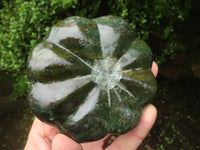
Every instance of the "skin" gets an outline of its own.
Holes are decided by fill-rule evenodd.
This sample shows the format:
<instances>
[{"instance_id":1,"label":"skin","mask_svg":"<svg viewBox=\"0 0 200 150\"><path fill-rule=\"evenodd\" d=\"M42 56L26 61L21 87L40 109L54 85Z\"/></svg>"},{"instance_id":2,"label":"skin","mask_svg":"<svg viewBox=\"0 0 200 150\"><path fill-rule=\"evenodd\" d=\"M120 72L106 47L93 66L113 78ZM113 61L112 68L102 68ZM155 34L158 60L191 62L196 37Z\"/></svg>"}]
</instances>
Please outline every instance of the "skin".
<instances>
[{"instance_id":1,"label":"skin","mask_svg":"<svg viewBox=\"0 0 200 150\"><path fill-rule=\"evenodd\" d=\"M70 138L64 135L59 133L58 129L53 126L47 124L40 121L39 119L35 118L30 131L26 145L24 149L25 150L103 150L104 143L105 144L109 139L109 138L113 135L109 134L107 136L100 140L92 142L84 143L79 144ZM157 109L151 103L144 108L140 121L136 127L125 134L118 136L112 143L112 144L107 147L106 150L136 150L143 140L147 135L155 122L157 115ZM156 78L158 72L158 68L157 64L153 61L152 68L152 72Z\"/></svg>"}]
</instances>

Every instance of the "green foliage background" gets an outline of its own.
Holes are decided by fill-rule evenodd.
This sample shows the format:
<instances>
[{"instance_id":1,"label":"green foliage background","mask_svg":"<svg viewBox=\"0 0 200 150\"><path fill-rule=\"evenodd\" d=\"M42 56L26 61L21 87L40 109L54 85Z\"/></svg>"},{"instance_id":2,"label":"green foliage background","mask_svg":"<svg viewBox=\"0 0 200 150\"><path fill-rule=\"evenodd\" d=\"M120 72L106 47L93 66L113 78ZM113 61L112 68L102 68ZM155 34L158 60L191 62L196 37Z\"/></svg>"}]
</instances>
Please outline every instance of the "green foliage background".
<instances>
[{"instance_id":1,"label":"green foliage background","mask_svg":"<svg viewBox=\"0 0 200 150\"><path fill-rule=\"evenodd\" d=\"M200 35L200 20L198 17L198 6L200 2L197 0L120 0L50 0L1 0L0 3L0 82L10 79L14 80L12 99L16 100L20 97L26 95L29 85L26 75L26 61L30 50L34 48L36 44L42 40L53 24L70 16L81 16L89 18L94 18L105 15L115 15L123 18L128 21L137 34L137 37L145 40L150 46L153 52L155 61L161 66L167 64L171 61L175 61L177 56L183 54L188 57L181 62L180 67L183 67L185 77L193 78L191 67L194 62L200 64L200 59L199 44L194 43L200 39L195 37ZM169 94L166 95L165 91L169 90L169 83L160 79L160 94L164 97L169 97ZM175 141L166 137L164 137L168 144ZM161 144L158 149L164 149ZM174 134L178 135L173 127ZM163 106L166 102L162 102Z\"/></svg>"}]
</instances>

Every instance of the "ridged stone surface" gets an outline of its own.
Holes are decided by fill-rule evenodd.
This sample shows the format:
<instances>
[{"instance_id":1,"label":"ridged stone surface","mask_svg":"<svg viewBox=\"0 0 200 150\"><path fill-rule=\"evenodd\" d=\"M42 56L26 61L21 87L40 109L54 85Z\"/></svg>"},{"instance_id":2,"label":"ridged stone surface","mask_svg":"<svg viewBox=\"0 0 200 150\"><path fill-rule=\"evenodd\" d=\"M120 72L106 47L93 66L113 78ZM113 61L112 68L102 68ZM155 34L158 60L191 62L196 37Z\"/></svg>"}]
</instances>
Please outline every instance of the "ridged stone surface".
<instances>
[{"instance_id":1,"label":"ridged stone surface","mask_svg":"<svg viewBox=\"0 0 200 150\"><path fill-rule=\"evenodd\" d=\"M72 138L78 142L94 141L104 137L108 133L122 134L133 128L138 122L140 118L142 110L147 103L152 99L156 91L156 81L151 71L152 59L152 54L150 49L147 44L143 41L135 38L135 34L129 25L121 18L113 16L105 16L90 20L86 18L74 16L66 19L53 26L51 30L44 40L40 43L31 51L28 62L27 74L31 84L31 90L28 98L30 107L35 115L41 120L54 125L59 128L61 132Z\"/></svg>"}]
</instances>

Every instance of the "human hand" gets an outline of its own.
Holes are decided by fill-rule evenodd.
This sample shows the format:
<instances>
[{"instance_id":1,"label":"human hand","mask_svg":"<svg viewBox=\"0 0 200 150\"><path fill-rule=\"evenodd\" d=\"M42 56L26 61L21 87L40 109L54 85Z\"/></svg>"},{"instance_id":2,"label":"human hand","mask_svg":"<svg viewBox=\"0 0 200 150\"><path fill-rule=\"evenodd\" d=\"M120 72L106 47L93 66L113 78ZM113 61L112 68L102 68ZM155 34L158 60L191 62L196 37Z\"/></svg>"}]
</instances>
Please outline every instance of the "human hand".
<instances>
[{"instance_id":1,"label":"human hand","mask_svg":"<svg viewBox=\"0 0 200 150\"><path fill-rule=\"evenodd\" d=\"M97 141L79 144L70 138L62 134L60 134L58 129L52 126L42 122L36 118L35 119L32 125L27 142L27 143L24 150L78 150L103 150L104 145L111 136L111 134L109 134L105 137L102 139ZM106 150L133 150L137 149L137 148L146 136L152 127L156 119L157 114L157 110L156 109L153 105L150 104L144 108L140 121L136 127L125 134L119 136L114 140L112 144L107 147ZM154 76L157 76L158 71L158 67L156 63L154 62L153 61L152 70Z\"/></svg>"}]
</instances>

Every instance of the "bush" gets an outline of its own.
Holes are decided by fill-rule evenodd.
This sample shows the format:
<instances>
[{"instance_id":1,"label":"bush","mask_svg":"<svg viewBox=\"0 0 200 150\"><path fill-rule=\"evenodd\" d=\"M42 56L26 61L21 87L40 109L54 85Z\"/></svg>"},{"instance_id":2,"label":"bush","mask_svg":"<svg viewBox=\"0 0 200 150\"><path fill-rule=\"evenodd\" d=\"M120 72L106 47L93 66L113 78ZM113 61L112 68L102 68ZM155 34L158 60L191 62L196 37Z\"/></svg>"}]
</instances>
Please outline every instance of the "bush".
<instances>
[{"instance_id":1,"label":"bush","mask_svg":"<svg viewBox=\"0 0 200 150\"><path fill-rule=\"evenodd\" d=\"M10 75L17 79L16 84L19 85L21 81L25 84L24 80L17 80L25 75L26 62L29 51L42 39L49 30L52 25L58 21L73 15L77 15L92 18L110 14L120 16L128 21L136 32L138 37L146 40L150 43L158 43L157 40L161 43L162 46L151 44L156 59L159 64L165 61L167 57L174 58L177 52L185 48L184 44L176 41L176 32L174 31L175 23L183 21L187 16L190 9L190 4L191 0L187 0L183 1L179 0L153 0L149 1L145 0L138 1L134 0L110 0L106 1L96 0L22 0L8 1L4 0L0 5L0 72L3 72L4 76ZM162 44L163 40L165 44ZM21 90L25 92L27 90Z\"/></svg>"},{"instance_id":2,"label":"bush","mask_svg":"<svg viewBox=\"0 0 200 150\"><path fill-rule=\"evenodd\" d=\"M40 41L45 34L49 30L49 26L53 23L52 22L56 20L56 10L58 7L54 9L54 2L47 1L33 0L29 1L18 0L12 1L8 3L4 0L4 7L1 11L0 42L0 50L1 48L0 55L1 59L0 64L0 69L9 72L14 72L18 74L20 70L25 68L27 55L30 49L34 47L38 41ZM72 6L74 3L68 3Z\"/></svg>"},{"instance_id":3,"label":"bush","mask_svg":"<svg viewBox=\"0 0 200 150\"><path fill-rule=\"evenodd\" d=\"M29 83L26 75L22 75L24 76L20 76L16 78L16 82L13 86L13 90L11 99L13 100L17 100L18 97L26 96L26 94L28 91L30 87L29 88Z\"/></svg>"}]
</instances>

